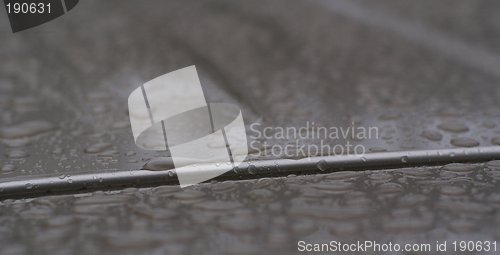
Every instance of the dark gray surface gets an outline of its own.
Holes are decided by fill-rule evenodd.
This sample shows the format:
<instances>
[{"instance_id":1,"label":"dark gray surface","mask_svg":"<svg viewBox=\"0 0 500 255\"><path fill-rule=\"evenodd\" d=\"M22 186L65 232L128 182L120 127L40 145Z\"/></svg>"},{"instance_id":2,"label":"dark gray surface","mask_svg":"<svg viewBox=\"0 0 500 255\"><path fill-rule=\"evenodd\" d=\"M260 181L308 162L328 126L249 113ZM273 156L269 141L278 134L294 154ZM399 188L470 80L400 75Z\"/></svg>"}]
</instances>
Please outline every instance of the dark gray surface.
<instances>
[{"instance_id":1,"label":"dark gray surface","mask_svg":"<svg viewBox=\"0 0 500 255\"><path fill-rule=\"evenodd\" d=\"M482 146L489 146L497 135L498 97L499 93L498 76L490 70L464 61L454 49L443 51L424 35L413 40L412 19L399 21L397 29L384 27L385 23L398 21L398 13L389 13L380 24L354 15L363 5L353 1L350 5L303 1L288 2L285 11L279 1L257 4L231 1L197 2L159 1L146 4L132 1L116 4L85 1L70 13L54 21L13 35L4 23L2 31L2 120L0 129L13 128L33 120L46 122L54 128L33 137L23 137L14 141L3 135L2 143L3 181L34 176L73 174L84 172L138 169L149 159L163 154L138 150L133 143L126 113L126 99L129 93L140 84L159 75L193 64L200 70L205 91L210 101L237 102L243 109L246 123L262 122L269 126L300 126L309 120L324 126L346 126L352 123L363 126L376 126L380 128L380 139L351 142L365 144L368 149L395 151L401 150L451 148L453 138L462 137L474 139ZM431 31L445 41L457 42L471 53L486 52L490 58L497 59L495 49L460 40L430 25L420 29L424 34ZM445 9L446 14L451 15L450 22L469 22L478 25L492 26L489 15L468 17ZM361 17L378 20L382 9L393 6L381 1L379 9L364 6L371 12ZM421 136L424 131L439 132L443 138L439 141L433 141ZM466 7L472 10L489 6L479 3ZM477 39L495 41L495 37L484 36ZM449 132L456 127L465 132ZM258 159L263 155L250 155Z\"/></svg>"},{"instance_id":2,"label":"dark gray surface","mask_svg":"<svg viewBox=\"0 0 500 255\"><path fill-rule=\"evenodd\" d=\"M302 126L306 120L326 126L346 126L351 124L380 127L381 139L351 142L365 145L375 151L392 151L453 148L479 143L478 147L500 144L498 120L500 91L498 64L500 59L498 5L497 1L284 1L159 1L83 1L68 14L41 26L15 34L11 33L5 13L0 11L0 107L0 182L25 181L31 191L30 180L42 177L56 177L71 184L73 175L125 171L140 168L152 158L163 156L162 152L143 152L134 145L128 121L126 102L128 94L142 83L170 71L195 64L200 72L205 92L210 100L236 103L242 107L246 123L261 122L268 126ZM401 169L388 172L348 172L324 175L204 184L181 191L173 187L95 193L0 202L0 242L3 254L126 253L184 254L188 253L235 254L274 252L286 254L295 249L297 239L322 240L338 239L355 240L376 239L423 242L450 240L498 239L498 162L481 166L449 166L446 171L438 167ZM249 160L272 159L269 155L251 154Z\"/></svg>"},{"instance_id":3,"label":"dark gray surface","mask_svg":"<svg viewBox=\"0 0 500 255\"><path fill-rule=\"evenodd\" d=\"M44 197L24 200L7 200L0 203L0 241L2 245L2 254L8 255L13 254L295 254L299 240L315 243L328 242L332 240L347 242L370 240L403 244L408 243L432 243L436 241L473 240L499 240L500 162L494 161L486 164L469 165L455 164L441 167L408 168L390 171L343 172L310 176L293 176L243 181L232 181L204 184L183 189L173 186L139 189L131 188L120 191ZM460 254L451 252L438 254Z\"/></svg>"}]
</instances>

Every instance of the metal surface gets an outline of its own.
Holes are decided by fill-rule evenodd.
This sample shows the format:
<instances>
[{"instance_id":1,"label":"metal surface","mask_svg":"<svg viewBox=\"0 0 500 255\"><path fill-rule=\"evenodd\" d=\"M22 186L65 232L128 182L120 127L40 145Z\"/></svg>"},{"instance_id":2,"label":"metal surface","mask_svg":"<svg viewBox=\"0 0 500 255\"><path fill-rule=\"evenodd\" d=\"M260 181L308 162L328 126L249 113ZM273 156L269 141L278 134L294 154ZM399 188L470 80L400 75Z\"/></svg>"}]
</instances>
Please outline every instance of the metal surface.
<instances>
[{"instance_id":1,"label":"metal surface","mask_svg":"<svg viewBox=\"0 0 500 255\"><path fill-rule=\"evenodd\" d=\"M198 66L207 99L211 102L218 101L231 102L241 105L246 124L261 123L263 127L300 127L310 120L322 126L347 127L351 125L377 127L381 131L378 139L351 140L351 144L361 144L371 151L399 151L455 148L464 144L453 144L454 139L469 139L465 146L490 146L499 140L497 126L499 85L497 75L471 62L466 63L450 55L461 56L461 50L442 51L441 43L433 44L417 31L428 31L431 26L414 29L411 20L399 22L396 29L384 24L399 21L398 14L384 9L396 8L395 3L386 2L365 12L371 5L360 2L330 4L336 11L332 13L319 2L294 1L289 10L284 11L278 1L263 5L226 1L198 2L158 1L145 5L134 2L123 2L118 8L112 4L86 1L68 15L38 27L15 34L3 23L2 34L1 102L2 107L1 126L2 182L25 180L46 176L72 175L91 172L98 173L139 169L152 158L164 156L162 152L150 152L138 149L133 142L126 112L126 99L131 91L144 82L161 74L193 64ZM489 21L496 16L464 16L459 12L440 10L452 21L485 27L496 26ZM467 40L455 39L438 26L440 41L456 41L470 52L486 52L491 58L495 58L496 47L472 44ZM8 130L21 130L35 120L46 126L38 132L23 131L18 138L10 136ZM287 155L267 155L256 152L248 156L249 161L282 158ZM484 9L482 4L463 3L465 9L479 12ZM291 141L285 139L264 141L270 144L284 145ZM316 144L313 139L303 139L301 143ZM225 36L239 30L238 36ZM345 142L337 139L332 144Z\"/></svg>"},{"instance_id":2,"label":"metal surface","mask_svg":"<svg viewBox=\"0 0 500 255\"><path fill-rule=\"evenodd\" d=\"M98 192L74 195L48 196L33 199L5 200L0 203L0 237L3 254L222 254L226 255L257 254L304 254L297 251L299 241L310 243L328 242L332 240L348 243L360 240L371 240L379 242L433 244L437 241L472 240L499 240L500 162L494 161L483 164L454 164L441 167L406 168L388 171L347 171L327 174L209 183L182 189L175 186L161 186L153 188L131 188L110 192ZM477 252L476 254L496 254L491 252ZM379 251L365 254L384 254ZM457 254L455 251L440 254Z\"/></svg>"},{"instance_id":3,"label":"metal surface","mask_svg":"<svg viewBox=\"0 0 500 255\"><path fill-rule=\"evenodd\" d=\"M333 1L276 0L272 1L124 1L89 1L81 2L66 15L41 26L13 34L5 21L0 23L0 186L0 243L2 254L289 254L295 252L297 240L372 240L403 242L433 242L437 240L498 240L499 208L499 162L485 162L497 157L500 143L500 79L497 65L500 58L500 3L496 1L441 0ZM248 163L212 182L182 190L174 185L151 188L125 188L176 184L175 172L137 170L165 153L140 150L134 144L127 113L127 97L131 91L152 78L189 65L197 65L207 101L237 103L242 109L246 124L260 123L264 127L303 127L309 120L326 127L373 126L381 130L378 139L338 139L330 144L349 142L366 147L369 153L363 158L323 155L308 159L253 150L247 159ZM284 146L292 142L287 139L253 139L260 144ZM86 192L100 189L112 191L56 196L49 194ZM303 139L302 144L318 144L315 139ZM423 166L472 161L480 163ZM389 171L370 171L381 168L396 168ZM0 22L8 19L0 10Z\"/></svg>"},{"instance_id":4,"label":"metal surface","mask_svg":"<svg viewBox=\"0 0 500 255\"><path fill-rule=\"evenodd\" d=\"M226 180L236 180L286 176L293 174L306 175L350 170L361 171L381 169L392 169L408 167L442 165L453 163L461 163L482 162L500 158L500 146L476 148L430 150L372 153L361 156L350 155L338 156L316 157L293 160L288 159L262 160L251 162L246 162L232 170L231 163L220 163L227 166L227 173L214 179L219 181ZM146 187L164 185L179 185L175 170L163 170L159 171L143 170L128 170L109 173L104 172L40 178L33 178L28 181L24 180L0 183L1 199L72 193L78 193L99 190L121 189L128 187ZM200 173L214 171L219 173L220 167L213 168L214 164L198 164L192 168Z\"/></svg>"}]
</instances>

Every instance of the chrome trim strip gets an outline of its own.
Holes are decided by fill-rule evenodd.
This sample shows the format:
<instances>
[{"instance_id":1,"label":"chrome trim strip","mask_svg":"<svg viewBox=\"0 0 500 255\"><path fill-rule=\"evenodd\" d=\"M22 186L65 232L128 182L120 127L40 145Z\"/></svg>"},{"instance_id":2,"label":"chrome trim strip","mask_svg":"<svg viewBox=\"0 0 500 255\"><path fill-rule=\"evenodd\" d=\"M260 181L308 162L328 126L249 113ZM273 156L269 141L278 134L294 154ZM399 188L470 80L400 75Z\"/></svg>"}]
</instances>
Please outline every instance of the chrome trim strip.
<instances>
[{"instance_id":1,"label":"chrome trim strip","mask_svg":"<svg viewBox=\"0 0 500 255\"><path fill-rule=\"evenodd\" d=\"M234 169L228 164L228 172L214 179L219 181L228 180L252 179L266 177L286 176L292 174L309 174L326 173L346 170L357 171L438 165L443 165L451 163L462 163L483 162L491 160L500 159L500 146L485 147L406 151L371 153L360 156L353 155L313 157L295 160L291 159L261 160L263 161L244 162ZM0 183L0 199L19 198L56 194L78 193L99 190L110 190L128 187L147 187L163 185L179 185L175 170L156 171L142 170L129 170L100 173L85 173L62 178L56 176L42 177L32 179L11 181ZM215 170L198 164L196 168L208 172Z\"/></svg>"}]
</instances>

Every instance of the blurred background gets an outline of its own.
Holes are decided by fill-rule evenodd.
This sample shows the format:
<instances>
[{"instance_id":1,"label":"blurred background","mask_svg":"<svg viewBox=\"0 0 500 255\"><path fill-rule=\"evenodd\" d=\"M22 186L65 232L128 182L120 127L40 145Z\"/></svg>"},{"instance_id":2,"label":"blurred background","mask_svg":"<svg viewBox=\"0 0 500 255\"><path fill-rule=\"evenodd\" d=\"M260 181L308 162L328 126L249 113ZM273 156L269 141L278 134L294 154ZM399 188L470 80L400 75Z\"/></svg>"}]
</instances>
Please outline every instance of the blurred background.
<instances>
[{"instance_id":1,"label":"blurred background","mask_svg":"<svg viewBox=\"0 0 500 255\"><path fill-rule=\"evenodd\" d=\"M151 159L165 155L161 152L142 151L134 145L127 110L127 99L130 92L145 82L163 74L191 65L197 66L208 101L237 103L242 109L246 124L261 123L263 127L300 127L309 121L321 126L347 127L352 126L377 127L381 136L376 139L353 139L352 143L364 145L369 152L399 151L500 145L499 109L500 81L500 3L496 1L440 0L339 1L335 0L209 1L104 1L90 0L81 2L67 14L46 24L12 34L6 13L0 12L0 184L22 179L31 190L29 179L45 176L57 176L71 183L71 176L79 173L108 172L139 169ZM3 254L77 254L100 253L140 254L263 254L267 253L286 254L297 252L297 240L313 242L372 240L400 242L433 243L438 240L494 240L499 238L496 230L500 220L500 162L493 161L476 164L455 164L439 167L408 168L386 171L337 172L319 175L208 183L185 189L169 186L22 199L8 199L0 202L0 242ZM284 156L251 152L249 160L276 159ZM266 141L285 145L291 141ZM306 144L318 142L313 140L301 140Z\"/></svg>"}]
</instances>

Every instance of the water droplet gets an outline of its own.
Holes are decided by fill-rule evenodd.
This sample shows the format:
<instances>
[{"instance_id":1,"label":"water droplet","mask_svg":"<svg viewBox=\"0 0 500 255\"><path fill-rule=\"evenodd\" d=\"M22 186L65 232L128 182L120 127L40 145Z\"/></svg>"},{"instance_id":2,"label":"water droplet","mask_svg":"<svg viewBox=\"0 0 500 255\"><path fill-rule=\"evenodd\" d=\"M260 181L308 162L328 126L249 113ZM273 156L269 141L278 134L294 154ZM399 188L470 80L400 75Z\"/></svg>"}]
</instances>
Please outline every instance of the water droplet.
<instances>
[{"instance_id":1,"label":"water droplet","mask_svg":"<svg viewBox=\"0 0 500 255\"><path fill-rule=\"evenodd\" d=\"M51 123L44 121L29 121L20 124L8 127L2 128L0 130L0 137L3 138L10 139L21 138L25 137L32 136L53 130L55 127Z\"/></svg>"},{"instance_id":2,"label":"water droplet","mask_svg":"<svg viewBox=\"0 0 500 255\"><path fill-rule=\"evenodd\" d=\"M241 204L237 202L215 201L204 201L193 205L197 208L202 210L211 211L232 211L238 209L242 207L242 204Z\"/></svg>"},{"instance_id":3,"label":"water droplet","mask_svg":"<svg viewBox=\"0 0 500 255\"><path fill-rule=\"evenodd\" d=\"M55 148L52 152L54 154L58 155L63 153L63 149L59 147Z\"/></svg>"},{"instance_id":4,"label":"water droplet","mask_svg":"<svg viewBox=\"0 0 500 255\"><path fill-rule=\"evenodd\" d=\"M436 131L433 131L427 130L422 132L421 136L431 141L438 141L442 140L442 134Z\"/></svg>"},{"instance_id":5,"label":"water droplet","mask_svg":"<svg viewBox=\"0 0 500 255\"><path fill-rule=\"evenodd\" d=\"M251 174L256 174L258 170L258 168L254 165L250 164L248 167L248 172Z\"/></svg>"},{"instance_id":6,"label":"water droplet","mask_svg":"<svg viewBox=\"0 0 500 255\"><path fill-rule=\"evenodd\" d=\"M6 164L2 166L1 171L5 173L11 172L15 170L15 166L11 164Z\"/></svg>"},{"instance_id":7,"label":"water droplet","mask_svg":"<svg viewBox=\"0 0 500 255\"><path fill-rule=\"evenodd\" d=\"M481 144L477 141L471 138L462 137L458 137L451 140L451 144L458 147L475 147L480 145Z\"/></svg>"},{"instance_id":8,"label":"water droplet","mask_svg":"<svg viewBox=\"0 0 500 255\"><path fill-rule=\"evenodd\" d=\"M29 154L23 150L13 150L6 153L7 157L15 159L25 158L29 156Z\"/></svg>"},{"instance_id":9,"label":"water droplet","mask_svg":"<svg viewBox=\"0 0 500 255\"><path fill-rule=\"evenodd\" d=\"M145 170L150 170L154 171L167 170L175 168L173 161L171 157L157 157L159 158L154 158L147 162L142 168Z\"/></svg>"},{"instance_id":10,"label":"water droplet","mask_svg":"<svg viewBox=\"0 0 500 255\"><path fill-rule=\"evenodd\" d=\"M459 122L455 122L449 121L451 122L445 122L439 125L438 128L440 129L448 132L461 133L469 131L469 128L464 124Z\"/></svg>"},{"instance_id":11,"label":"water droplet","mask_svg":"<svg viewBox=\"0 0 500 255\"><path fill-rule=\"evenodd\" d=\"M443 195L454 196L458 196L466 194L466 192L463 188L455 186L445 186L441 187L441 192Z\"/></svg>"},{"instance_id":12,"label":"water droplet","mask_svg":"<svg viewBox=\"0 0 500 255\"><path fill-rule=\"evenodd\" d=\"M273 192L267 189L256 189L247 193L248 196L252 199L258 201L269 200L273 198Z\"/></svg>"},{"instance_id":13,"label":"water droplet","mask_svg":"<svg viewBox=\"0 0 500 255\"><path fill-rule=\"evenodd\" d=\"M173 197L182 200L197 200L205 197L206 195L206 194L200 191L194 190L181 190L183 191L174 194Z\"/></svg>"},{"instance_id":14,"label":"water droplet","mask_svg":"<svg viewBox=\"0 0 500 255\"><path fill-rule=\"evenodd\" d=\"M11 140L6 140L2 141L6 146L11 147L22 147L27 146L30 142L30 140L28 139L15 139Z\"/></svg>"},{"instance_id":15,"label":"water droplet","mask_svg":"<svg viewBox=\"0 0 500 255\"><path fill-rule=\"evenodd\" d=\"M496 123L490 120L487 120L483 122L483 127L490 129L495 128L497 126Z\"/></svg>"},{"instance_id":16,"label":"water droplet","mask_svg":"<svg viewBox=\"0 0 500 255\"><path fill-rule=\"evenodd\" d=\"M500 137L494 137L491 141L492 144L496 145L500 145Z\"/></svg>"},{"instance_id":17,"label":"water droplet","mask_svg":"<svg viewBox=\"0 0 500 255\"><path fill-rule=\"evenodd\" d=\"M352 180L356 179L361 175L359 172L351 171L344 171L340 172L335 172L324 176L325 179L332 180Z\"/></svg>"},{"instance_id":18,"label":"water droplet","mask_svg":"<svg viewBox=\"0 0 500 255\"><path fill-rule=\"evenodd\" d=\"M352 183L344 181L330 181L330 182L323 184L317 184L312 187L316 189L318 190L331 191L348 191L353 189L354 187L354 185Z\"/></svg>"},{"instance_id":19,"label":"water droplet","mask_svg":"<svg viewBox=\"0 0 500 255\"><path fill-rule=\"evenodd\" d=\"M107 149L111 147L113 145L109 143L97 143L88 147L83 151L86 153L94 154L97 153L102 152Z\"/></svg>"},{"instance_id":20,"label":"water droplet","mask_svg":"<svg viewBox=\"0 0 500 255\"><path fill-rule=\"evenodd\" d=\"M384 152L388 151L384 148L380 147L373 147L369 148L369 151L372 152Z\"/></svg>"},{"instance_id":21,"label":"water droplet","mask_svg":"<svg viewBox=\"0 0 500 255\"><path fill-rule=\"evenodd\" d=\"M401 118L401 113L393 112L387 112L389 113L385 113L379 116L379 120L384 121L393 120L397 120Z\"/></svg>"},{"instance_id":22,"label":"water droplet","mask_svg":"<svg viewBox=\"0 0 500 255\"><path fill-rule=\"evenodd\" d=\"M125 155L129 157L131 156L135 156L136 154L136 152L134 151L128 151L128 153L127 151Z\"/></svg>"},{"instance_id":23,"label":"water droplet","mask_svg":"<svg viewBox=\"0 0 500 255\"><path fill-rule=\"evenodd\" d=\"M384 194L401 193L403 190L403 188L401 184L395 183L384 183L379 186L377 190L377 194Z\"/></svg>"},{"instance_id":24,"label":"water droplet","mask_svg":"<svg viewBox=\"0 0 500 255\"><path fill-rule=\"evenodd\" d=\"M452 163L454 164L449 164L442 167L441 170L451 172L464 174L468 174L479 169L478 165L464 164Z\"/></svg>"},{"instance_id":25,"label":"water droplet","mask_svg":"<svg viewBox=\"0 0 500 255\"><path fill-rule=\"evenodd\" d=\"M408 163L408 158L409 160L408 156L405 156L401 157L401 162L404 163Z\"/></svg>"},{"instance_id":26,"label":"water droplet","mask_svg":"<svg viewBox=\"0 0 500 255\"><path fill-rule=\"evenodd\" d=\"M324 160L320 160L317 164L317 168L321 171L325 171L329 169L328 163Z\"/></svg>"}]
</instances>

